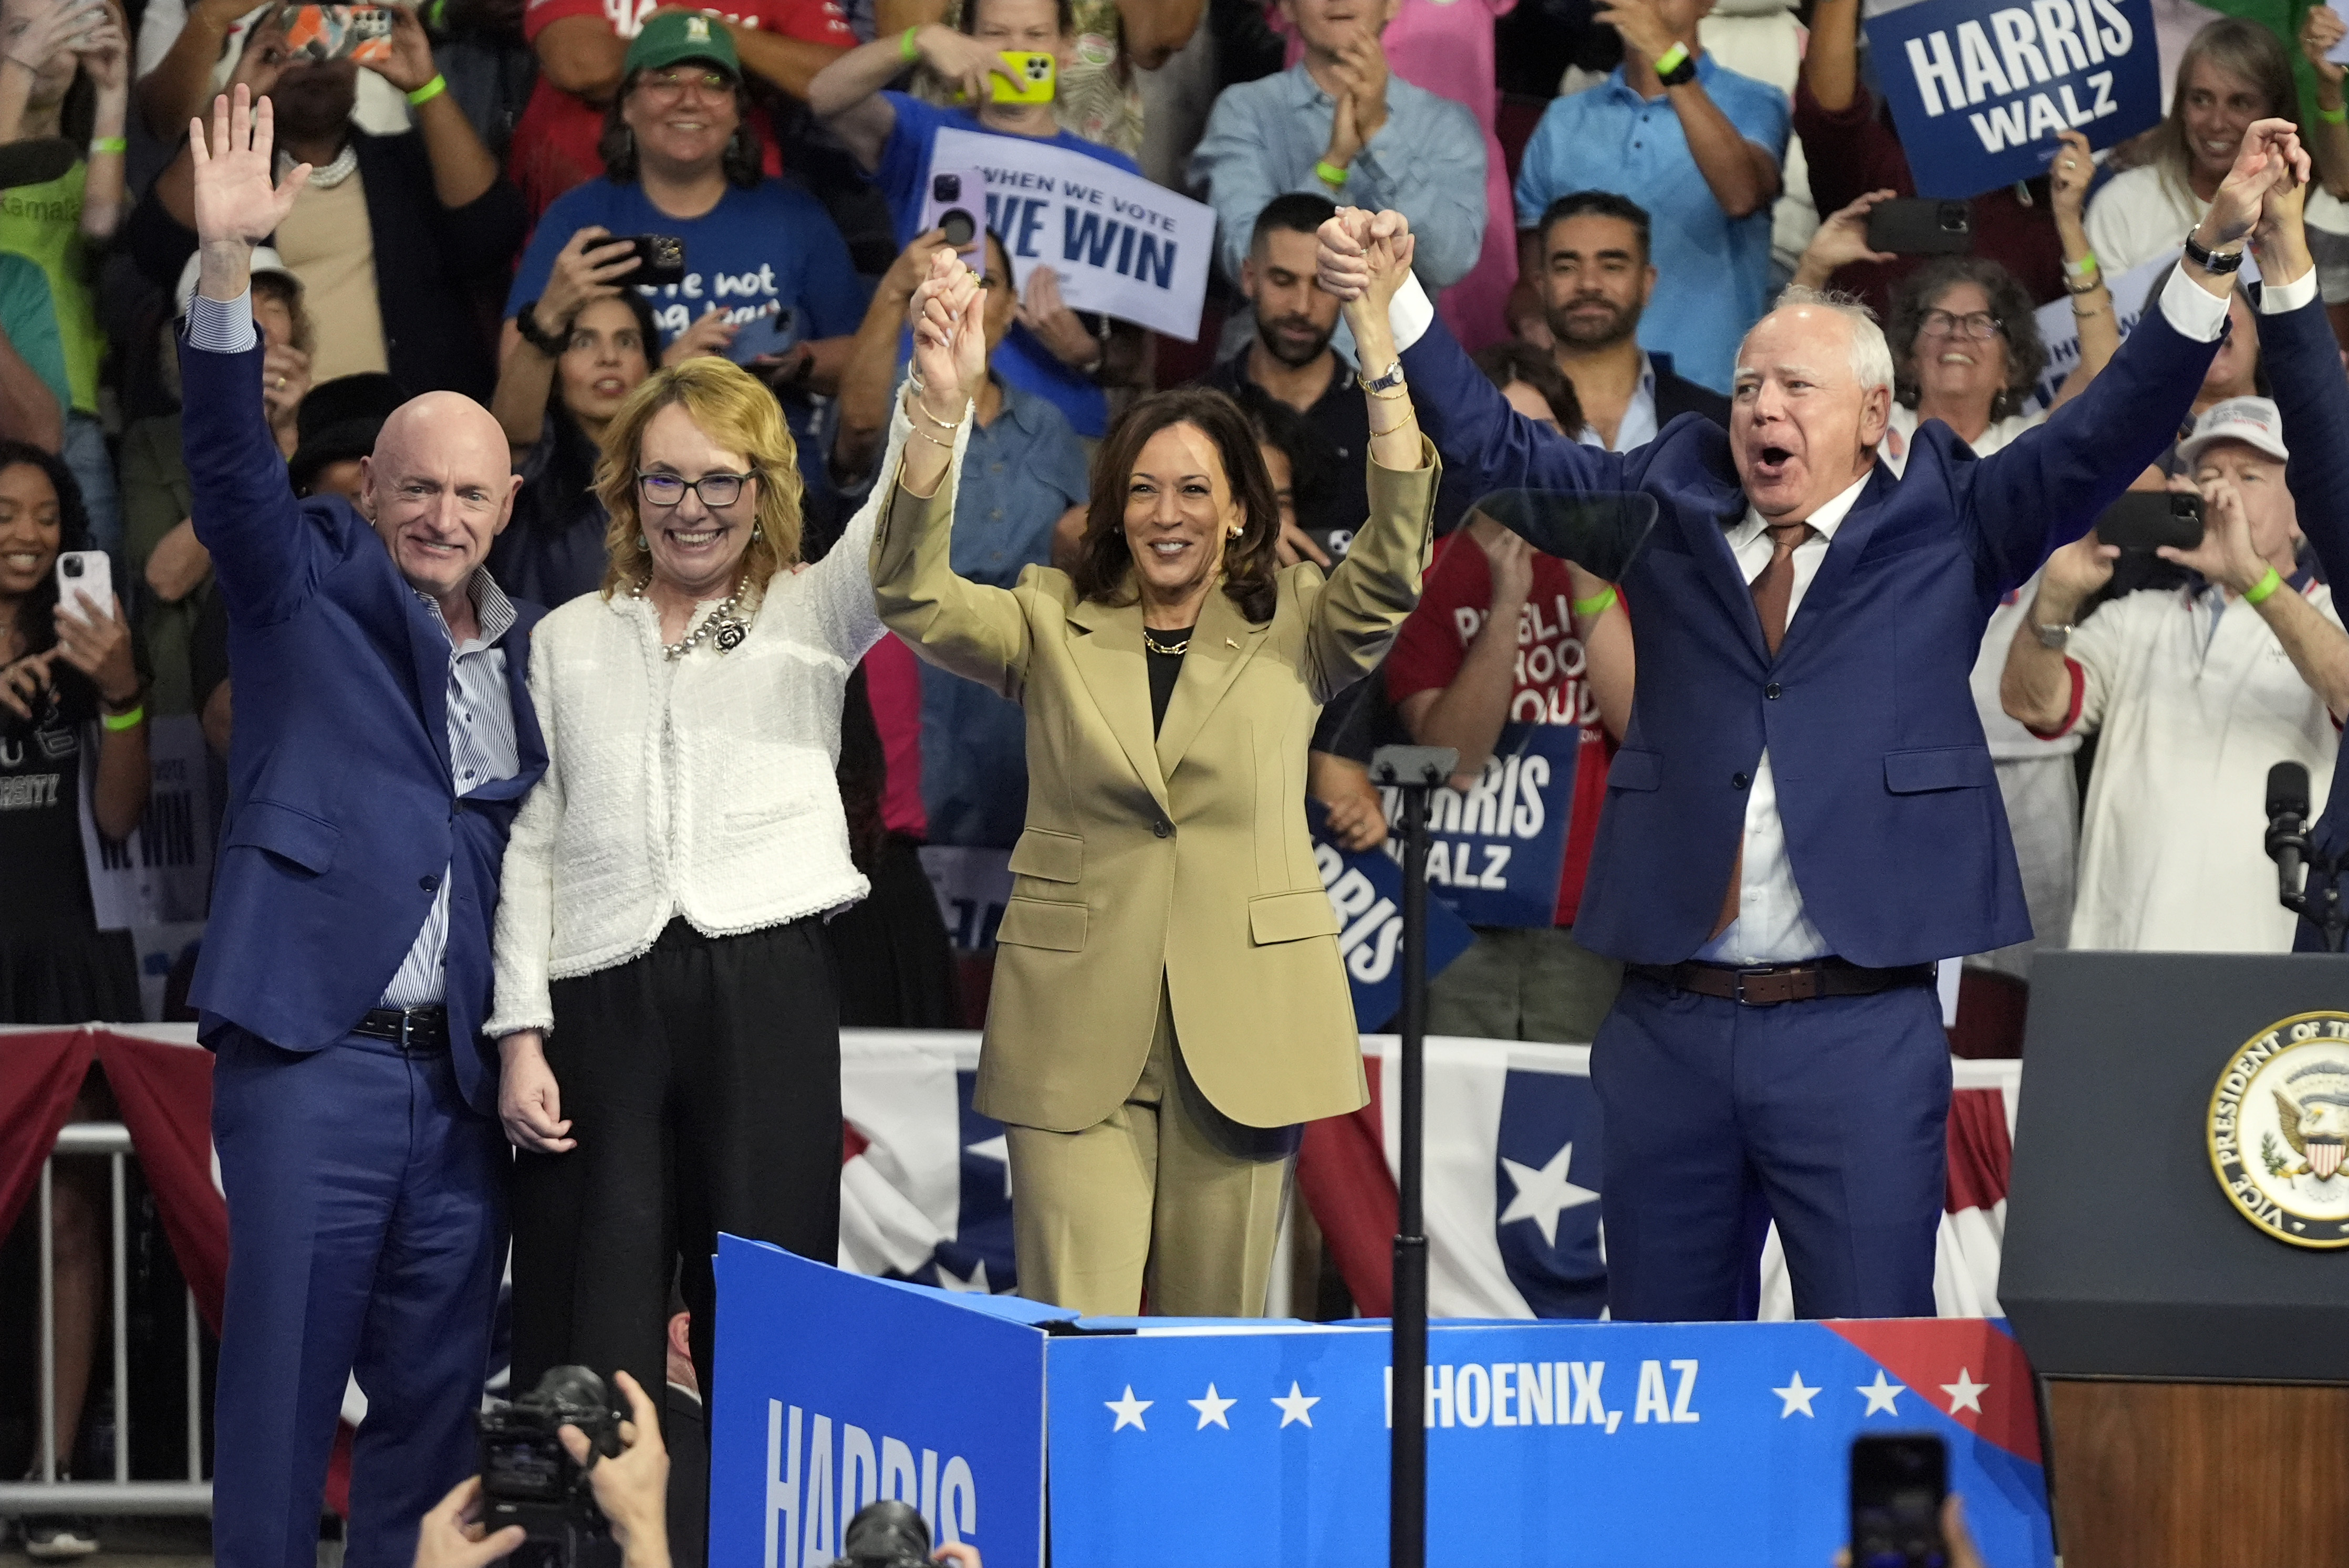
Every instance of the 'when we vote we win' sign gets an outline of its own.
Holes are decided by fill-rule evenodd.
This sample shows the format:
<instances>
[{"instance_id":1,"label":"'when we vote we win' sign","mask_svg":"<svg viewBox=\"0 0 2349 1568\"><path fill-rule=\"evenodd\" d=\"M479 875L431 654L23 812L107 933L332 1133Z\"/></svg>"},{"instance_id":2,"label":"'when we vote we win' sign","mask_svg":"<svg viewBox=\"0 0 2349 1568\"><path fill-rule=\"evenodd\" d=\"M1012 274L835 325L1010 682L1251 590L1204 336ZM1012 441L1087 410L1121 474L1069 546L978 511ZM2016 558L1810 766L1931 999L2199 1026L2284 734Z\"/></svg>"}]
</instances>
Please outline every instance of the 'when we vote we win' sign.
<instances>
[{"instance_id":1,"label":"'when we vote we win' sign","mask_svg":"<svg viewBox=\"0 0 2349 1568\"><path fill-rule=\"evenodd\" d=\"M1888 99L1920 196L1965 198L2043 173L2059 145L2057 132L2077 129L2100 149L2147 129L2161 117L2158 46L2147 0L1921 0L1870 16L1865 26L1877 79Z\"/></svg>"}]
</instances>

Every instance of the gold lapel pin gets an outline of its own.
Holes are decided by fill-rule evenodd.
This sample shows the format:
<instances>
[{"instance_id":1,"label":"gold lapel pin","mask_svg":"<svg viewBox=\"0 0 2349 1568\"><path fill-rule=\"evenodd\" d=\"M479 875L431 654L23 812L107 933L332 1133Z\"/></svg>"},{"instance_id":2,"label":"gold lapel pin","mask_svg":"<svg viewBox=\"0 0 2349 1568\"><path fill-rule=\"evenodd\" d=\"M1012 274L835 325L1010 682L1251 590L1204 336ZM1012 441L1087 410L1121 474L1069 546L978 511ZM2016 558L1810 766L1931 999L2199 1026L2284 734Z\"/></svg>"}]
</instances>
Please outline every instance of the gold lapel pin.
<instances>
[{"instance_id":1,"label":"gold lapel pin","mask_svg":"<svg viewBox=\"0 0 2349 1568\"><path fill-rule=\"evenodd\" d=\"M1236 640L1232 639L1227 636L1226 640L1227 647L1237 649L1239 646Z\"/></svg>"}]
</instances>

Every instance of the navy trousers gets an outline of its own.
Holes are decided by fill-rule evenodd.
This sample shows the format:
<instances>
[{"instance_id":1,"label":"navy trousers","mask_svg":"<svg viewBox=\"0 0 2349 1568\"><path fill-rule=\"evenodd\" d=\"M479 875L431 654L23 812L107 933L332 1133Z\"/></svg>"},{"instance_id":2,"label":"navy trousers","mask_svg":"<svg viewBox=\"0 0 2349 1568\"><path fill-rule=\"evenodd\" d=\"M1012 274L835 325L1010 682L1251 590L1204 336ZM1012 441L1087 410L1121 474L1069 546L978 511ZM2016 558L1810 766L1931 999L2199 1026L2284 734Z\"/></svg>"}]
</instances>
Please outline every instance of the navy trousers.
<instances>
[{"instance_id":1,"label":"navy trousers","mask_svg":"<svg viewBox=\"0 0 2349 1568\"><path fill-rule=\"evenodd\" d=\"M1946 1196L1946 1123L1952 1081L1935 992L1923 986L1757 1007L1676 990L1630 975L1594 1042L1590 1069L1604 1117L1603 1218L1610 1316L1637 1321L1723 1320L1739 1315L1742 1281L1751 1278L1752 1216L1764 1205L1776 1222L1791 1274L1795 1314L1802 1318L1933 1315L1936 1235Z\"/></svg>"},{"instance_id":2,"label":"navy trousers","mask_svg":"<svg viewBox=\"0 0 2349 1568\"><path fill-rule=\"evenodd\" d=\"M354 1443L347 1568L407 1568L414 1555L420 1515L477 1468L472 1417L481 1400L505 1243L505 1142L497 1123L464 1105L447 1053L404 1055L396 1044L352 1037L316 1053L286 1052L234 1029L220 1041L214 1076L213 1133L231 1222L231 1252L216 1396L213 1551L221 1568L312 1568L326 1468L347 1379L354 1372L369 1405Z\"/></svg>"}]
</instances>

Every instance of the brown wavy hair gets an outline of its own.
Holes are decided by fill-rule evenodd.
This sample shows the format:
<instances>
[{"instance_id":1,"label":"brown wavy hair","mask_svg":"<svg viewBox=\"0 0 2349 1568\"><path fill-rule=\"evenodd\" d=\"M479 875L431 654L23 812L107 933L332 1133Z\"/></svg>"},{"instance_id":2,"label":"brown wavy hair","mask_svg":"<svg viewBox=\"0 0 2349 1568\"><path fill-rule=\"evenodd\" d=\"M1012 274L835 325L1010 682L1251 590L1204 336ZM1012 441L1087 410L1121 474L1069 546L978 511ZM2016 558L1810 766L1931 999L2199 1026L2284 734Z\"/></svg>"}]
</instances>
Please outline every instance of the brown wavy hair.
<instances>
[{"instance_id":1,"label":"brown wavy hair","mask_svg":"<svg viewBox=\"0 0 2349 1568\"><path fill-rule=\"evenodd\" d=\"M702 355L657 370L628 395L605 432L595 474L595 492L607 510L605 597L648 579L653 562L642 538L636 476L644 431L661 408L679 404L710 441L741 454L757 480L754 533L741 559L749 587L760 589L800 560L802 486L795 444L775 397L761 382L730 360Z\"/></svg>"},{"instance_id":2,"label":"brown wavy hair","mask_svg":"<svg viewBox=\"0 0 2349 1568\"><path fill-rule=\"evenodd\" d=\"M1247 418L1231 397L1217 389L1182 387L1154 393L1135 402L1111 430L1093 460L1086 522L1071 578L1081 597L1116 606L1137 602L1132 552L1123 525L1128 484L1144 445L1162 429L1186 422L1200 430L1216 449L1228 487L1246 517L1239 538L1226 540L1222 561L1223 590L1252 623L1270 620L1277 602L1278 515L1276 493Z\"/></svg>"},{"instance_id":3,"label":"brown wavy hair","mask_svg":"<svg viewBox=\"0 0 2349 1568\"><path fill-rule=\"evenodd\" d=\"M2007 382L1992 401L1992 418L2003 418L2021 407L2047 366L2048 355L2037 327L2035 305L2027 291L2009 270L1992 259L1970 255L1945 255L1930 260L1901 282L1894 293L1886 335L1893 349L1896 366L1895 398L1913 409L1921 398L1916 366L1916 347L1925 316L1951 290L1971 282L1982 289L2005 349Z\"/></svg>"},{"instance_id":4,"label":"brown wavy hair","mask_svg":"<svg viewBox=\"0 0 2349 1568\"><path fill-rule=\"evenodd\" d=\"M2299 125L2300 101L2290 51L2277 36L2262 24L2230 15L2208 24L2190 39L2176 67L2171 109L2148 138L2162 182L2190 197L2189 174L2192 165L2185 120L2186 87L2196 65L2206 61L2250 83L2268 102L2262 118L2282 118Z\"/></svg>"}]
</instances>

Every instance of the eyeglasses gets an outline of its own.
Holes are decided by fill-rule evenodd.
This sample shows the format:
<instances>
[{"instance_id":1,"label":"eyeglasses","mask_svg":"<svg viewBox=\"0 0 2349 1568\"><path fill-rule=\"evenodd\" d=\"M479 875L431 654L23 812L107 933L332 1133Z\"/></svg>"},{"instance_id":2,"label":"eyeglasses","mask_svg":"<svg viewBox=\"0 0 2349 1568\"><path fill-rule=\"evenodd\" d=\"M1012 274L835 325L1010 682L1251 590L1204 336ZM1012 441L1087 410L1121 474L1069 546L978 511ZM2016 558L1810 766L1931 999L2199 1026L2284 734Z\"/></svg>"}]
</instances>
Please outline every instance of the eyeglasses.
<instances>
[{"instance_id":1,"label":"eyeglasses","mask_svg":"<svg viewBox=\"0 0 2349 1568\"><path fill-rule=\"evenodd\" d=\"M680 95L688 88L696 88L711 96L730 95L734 89L734 79L725 72L715 70L672 70L653 71L643 78L640 84L643 90L673 97Z\"/></svg>"},{"instance_id":2,"label":"eyeglasses","mask_svg":"<svg viewBox=\"0 0 2349 1568\"><path fill-rule=\"evenodd\" d=\"M745 474L712 473L690 482L676 475L639 472L636 478L639 491L646 503L665 510L679 505L688 490L695 493L704 507L716 511L730 506L740 497L744 486L758 476L755 470Z\"/></svg>"},{"instance_id":3,"label":"eyeglasses","mask_svg":"<svg viewBox=\"0 0 2349 1568\"><path fill-rule=\"evenodd\" d=\"M1926 312L1921 319L1919 330L1920 335L1942 337L1961 336L1977 340L1988 340L2002 334L2005 328L1998 317L1989 312L1977 312L1958 315L1945 310L1933 309Z\"/></svg>"}]
</instances>

